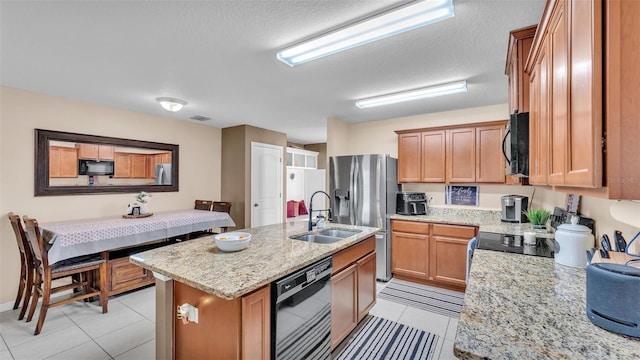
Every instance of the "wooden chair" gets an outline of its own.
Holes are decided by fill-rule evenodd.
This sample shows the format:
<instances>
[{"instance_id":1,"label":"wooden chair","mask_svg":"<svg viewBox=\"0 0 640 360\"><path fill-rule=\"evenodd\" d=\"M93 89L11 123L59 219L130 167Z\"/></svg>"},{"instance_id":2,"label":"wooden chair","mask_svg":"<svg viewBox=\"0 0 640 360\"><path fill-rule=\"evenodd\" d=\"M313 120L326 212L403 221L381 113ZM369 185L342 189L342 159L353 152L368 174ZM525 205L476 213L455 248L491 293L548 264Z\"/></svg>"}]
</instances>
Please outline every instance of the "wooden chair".
<instances>
[{"instance_id":1,"label":"wooden chair","mask_svg":"<svg viewBox=\"0 0 640 360\"><path fill-rule=\"evenodd\" d=\"M214 202L210 200L195 200L195 204L194 209L199 210L201 210L212 211L212 207Z\"/></svg>"},{"instance_id":2,"label":"wooden chair","mask_svg":"<svg viewBox=\"0 0 640 360\"><path fill-rule=\"evenodd\" d=\"M20 217L11 212L8 215L10 221L16 238L20 255L21 264L20 279L17 296L13 308L14 310L18 308L22 299L22 307L19 313L18 320L22 320L24 318L32 293L34 277L34 266L33 257L30 248L28 239L23 227Z\"/></svg>"},{"instance_id":3,"label":"wooden chair","mask_svg":"<svg viewBox=\"0 0 640 360\"><path fill-rule=\"evenodd\" d=\"M211 200L195 200L194 209L208 211L212 211L212 207L214 202ZM199 231L190 233L185 235L185 239L188 240L197 238L210 235L212 234L212 228L207 230Z\"/></svg>"},{"instance_id":4,"label":"wooden chair","mask_svg":"<svg viewBox=\"0 0 640 360\"><path fill-rule=\"evenodd\" d=\"M107 273L107 263L103 257L96 255L84 256L61 261L51 265L48 260L48 254L37 220L25 216L23 217L31 251L33 256L35 269L34 289L29 313L26 322L31 321L33 317L39 297L42 297L42 304L34 335L38 335L41 330L49 308L66 304L78 300L88 299L95 296L99 297L103 313L108 312L108 296L106 283ZM72 292L72 297L52 303L51 295L58 292L82 288L81 292ZM53 287L51 281L66 277L72 277L70 284ZM99 290L93 288L93 275L94 271L99 271Z\"/></svg>"},{"instance_id":5,"label":"wooden chair","mask_svg":"<svg viewBox=\"0 0 640 360\"><path fill-rule=\"evenodd\" d=\"M225 212L229 214L230 214L231 204L230 202L214 201L212 207L212 211ZM223 227L221 228L222 232L226 232L227 231L227 227Z\"/></svg>"}]
</instances>

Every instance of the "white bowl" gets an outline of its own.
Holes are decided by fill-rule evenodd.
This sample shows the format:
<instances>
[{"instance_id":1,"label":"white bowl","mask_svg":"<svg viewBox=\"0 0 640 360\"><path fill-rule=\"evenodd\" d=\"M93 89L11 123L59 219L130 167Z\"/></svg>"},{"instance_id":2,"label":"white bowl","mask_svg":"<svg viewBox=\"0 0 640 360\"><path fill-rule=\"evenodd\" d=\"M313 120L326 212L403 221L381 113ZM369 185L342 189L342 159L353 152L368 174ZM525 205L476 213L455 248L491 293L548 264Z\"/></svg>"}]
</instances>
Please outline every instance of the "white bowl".
<instances>
[{"instance_id":1,"label":"white bowl","mask_svg":"<svg viewBox=\"0 0 640 360\"><path fill-rule=\"evenodd\" d=\"M251 234L244 232L230 232L226 233L219 234L214 237L215 242L219 249L223 251L230 252L242 250L248 246L251 238Z\"/></svg>"}]
</instances>

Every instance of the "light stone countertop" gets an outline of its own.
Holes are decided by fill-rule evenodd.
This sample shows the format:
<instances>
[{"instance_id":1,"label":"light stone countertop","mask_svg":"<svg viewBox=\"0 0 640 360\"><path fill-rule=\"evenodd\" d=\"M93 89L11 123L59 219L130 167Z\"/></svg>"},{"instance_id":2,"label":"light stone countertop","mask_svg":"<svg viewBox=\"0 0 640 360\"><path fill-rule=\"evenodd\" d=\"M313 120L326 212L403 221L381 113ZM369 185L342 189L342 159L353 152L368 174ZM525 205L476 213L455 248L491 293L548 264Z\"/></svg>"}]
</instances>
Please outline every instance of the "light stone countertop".
<instances>
[{"instance_id":1,"label":"light stone countertop","mask_svg":"<svg viewBox=\"0 0 640 360\"><path fill-rule=\"evenodd\" d=\"M453 352L460 359L640 359L640 340L604 330L591 323L586 316L586 270L556 264L553 259L483 250L475 250L469 281L466 288L464 303L457 329Z\"/></svg>"},{"instance_id":2,"label":"light stone countertop","mask_svg":"<svg viewBox=\"0 0 640 360\"><path fill-rule=\"evenodd\" d=\"M425 222L443 223L450 224L479 226L479 231L516 235L521 235L526 231L533 231L531 223L506 223L501 221L501 210L489 210L462 208L434 207L429 207L426 215L400 215L396 214L391 216L391 219ZM554 238L553 233L537 233L535 236L545 238Z\"/></svg>"},{"instance_id":3,"label":"light stone countertop","mask_svg":"<svg viewBox=\"0 0 640 360\"><path fill-rule=\"evenodd\" d=\"M135 254L130 257L130 262L149 270L159 273L177 281L225 299L235 299L282 277L333 254L371 236L380 229L376 228L333 224L328 224L326 228L333 228L359 230L358 234L332 244L317 244L288 238L294 235L308 233L306 221L293 221L285 223L236 231L249 232L252 236L249 246L245 249L237 252L222 252L216 245L212 235Z\"/></svg>"}]
</instances>

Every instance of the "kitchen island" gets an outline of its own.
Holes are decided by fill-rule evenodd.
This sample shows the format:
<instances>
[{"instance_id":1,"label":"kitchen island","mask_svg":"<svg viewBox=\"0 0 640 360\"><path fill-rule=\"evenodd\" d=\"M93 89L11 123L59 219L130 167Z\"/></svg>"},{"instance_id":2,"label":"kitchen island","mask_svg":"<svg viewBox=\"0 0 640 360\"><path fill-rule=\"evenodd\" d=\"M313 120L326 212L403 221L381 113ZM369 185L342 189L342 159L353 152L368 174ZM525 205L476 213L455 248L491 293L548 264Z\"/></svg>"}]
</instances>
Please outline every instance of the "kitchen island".
<instances>
[{"instance_id":1,"label":"kitchen island","mask_svg":"<svg viewBox=\"0 0 640 360\"><path fill-rule=\"evenodd\" d=\"M270 283L317 261L328 257L370 238L379 229L367 227L340 225L327 227L359 231L357 234L331 244L319 244L290 239L291 236L307 233L307 223L299 221L241 230L252 235L249 247L241 251L227 253L220 251L211 237L205 237L137 254L130 257L131 262L153 272L156 278L156 358L171 358L175 327L182 325L174 320L174 287L188 288L211 296L209 300L216 302L215 307L219 310L228 305L228 313L232 313L240 306L253 301L251 297L260 292L267 295ZM221 333L212 330L209 335L212 340ZM227 331L231 333L239 330L234 328ZM190 323L184 326L198 325ZM202 310L200 316L206 315Z\"/></svg>"},{"instance_id":2,"label":"kitchen island","mask_svg":"<svg viewBox=\"0 0 640 360\"><path fill-rule=\"evenodd\" d=\"M467 287L454 345L454 354L460 359L640 359L640 339L619 335L600 328L590 322L586 315L586 270L556 264L553 259L483 250L475 250L469 282ZM612 294L611 299L614 307L615 298Z\"/></svg>"}]
</instances>

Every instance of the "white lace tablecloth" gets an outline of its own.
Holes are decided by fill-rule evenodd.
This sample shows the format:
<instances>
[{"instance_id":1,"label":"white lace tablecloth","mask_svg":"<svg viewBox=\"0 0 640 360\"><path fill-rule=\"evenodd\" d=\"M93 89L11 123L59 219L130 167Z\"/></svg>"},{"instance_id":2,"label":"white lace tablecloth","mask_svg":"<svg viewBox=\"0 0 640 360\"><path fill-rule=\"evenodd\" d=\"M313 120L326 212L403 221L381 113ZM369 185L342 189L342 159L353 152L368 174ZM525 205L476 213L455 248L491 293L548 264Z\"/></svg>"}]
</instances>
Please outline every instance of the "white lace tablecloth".
<instances>
[{"instance_id":1,"label":"white lace tablecloth","mask_svg":"<svg viewBox=\"0 0 640 360\"><path fill-rule=\"evenodd\" d=\"M48 252L49 262L53 263L78 256L99 253L103 251L142 244L150 241L177 236L193 232L222 227L232 227L236 225L227 213L188 209L155 213L151 216L143 218L122 218L122 216L43 223L39 224L44 238L51 246Z\"/></svg>"}]
</instances>

